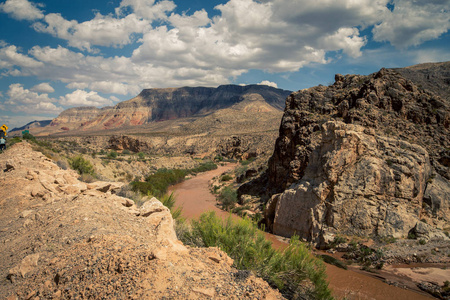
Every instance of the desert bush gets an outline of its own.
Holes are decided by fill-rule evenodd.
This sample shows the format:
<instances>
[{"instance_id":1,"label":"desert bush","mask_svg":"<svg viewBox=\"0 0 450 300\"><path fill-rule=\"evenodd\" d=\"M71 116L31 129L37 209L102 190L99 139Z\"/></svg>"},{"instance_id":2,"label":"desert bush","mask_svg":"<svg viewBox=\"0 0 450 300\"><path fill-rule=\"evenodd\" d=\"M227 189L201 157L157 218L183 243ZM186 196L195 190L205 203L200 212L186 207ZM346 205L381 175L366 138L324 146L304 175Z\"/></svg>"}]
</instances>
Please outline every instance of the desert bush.
<instances>
[{"instance_id":1,"label":"desert bush","mask_svg":"<svg viewBox=\"0 0 450 300\"><path fill-rule=\"evenodd\" d=\"M14 137L7 140L7 146L9 147L17 143L22 141L23 140L19 137Z\"/></svg>"},{"instance_id":2,"label":"desert bush","mask_svg":"<svg viewBox=\"0 0 450 300\"><path fill-rule=\"evenodd\" d=\"M127 149L126 149L122 151L122 154L126 155L130 155L131 153L131 151Z\"/></svg>"},{"instance_id":3,"label":"desert bush","mask_svg":"<svg viewBox=\"0 0 450 300\"><path fill-rule=\"evenodd\" d=\"M248 165L256 159L255 157L251 157L253 158L248 158L250 159L240 161L240 164L244 166Z\"/></svg>"},{"instance_id":4,"label":"desert bush","mask_svg":"<svg viewBox=\"0 0 450 300\"><path fill-rule=\"evenodd\" d=\"M37 141L36 140L36 139L31 133L27 132L26 132L22 134L22 138L25 140Z\"/></svg>"},{"instance_id":5,"label":"desert bush","mask_svg":"<svg viewBox=\"0 0 450 300\"><path fill-rule=\"evenodd\" d=\"M141 152L140 152L137 154L139 159L144 159L145 157L145 153Z\"/></svg>"},{"instance_id":6,"label":"desert bush","mask_svg":"<svg viewBox=\"0 0 450 300\"><path fill-rule=\"evenodd\" d=\"M232 176L231 176L227 174L225 175L223 175L220 180L223 181L228 181L232 179Z\"/></svg>"},{"instance_id":7,"label":"desert bush","mask_svg":"<svg viewBox=\"0 0 450 300\"><path fill-rule=\"evenodd\" d=\"M78 155L69 159L69 164L71 168L77 171L80 175L85 174L95 175L94 174L94 170L93 166L89 160L84 159L82 155Z\"/></svg>"},{"instance_id":8,"label":"desert bush","mask_svg":"<svg viewBox=\"0 0 450 300\"><path fill-rule=\"evenodd\" d=\"M118 155L119 154L115 151L114 150L110 151L107 155L107 158L114 159L116 159Z\"/></svg>"},{"instance_id":9,"label":"desert bush","mask_svg":"<svg viewBox=\"0 0 450 300\"><path fill-rule=\"evenodd\" d=\"M325 267L322 261L312 255L306 246L295 237L291 239L290 245L282 252L273 249L270 242L265 239L263 234L247 219L242 219L233 224L231 217L224 221L217 217L214 212L202 214L198 221L192 221L192 230L182 237L182 241L186 244L205 247L218 247L227 253L234 261L235 267L242 270L250 270L267 281L273 286L277 287L287 298L296 299L333 299L326 280Z\"/></svg>"},{"instance_id":10,"label":"desert bush","mask_svg":"<svg viewBox=\"0 0 450 300\"><path fill-rule=\"evenodd\" d=\"M236 203L237 203L237 192L236 190L228 186L223 188L218 197L219 201L221 204L223 209L228 211L234 208Z\"/></svg>"},{"instance_id":11,"label":"desert bush","mask_svg":"<svg viewBox=\"0 0 450 300\"><path fill-rule=\"evenodd\" d=\"M201 163L199 166L192 169L186 171L190 174L194 174L208 171L213 170L218 168L216 164L212 161L208 161Z\"/></svg>"}]
</instances>

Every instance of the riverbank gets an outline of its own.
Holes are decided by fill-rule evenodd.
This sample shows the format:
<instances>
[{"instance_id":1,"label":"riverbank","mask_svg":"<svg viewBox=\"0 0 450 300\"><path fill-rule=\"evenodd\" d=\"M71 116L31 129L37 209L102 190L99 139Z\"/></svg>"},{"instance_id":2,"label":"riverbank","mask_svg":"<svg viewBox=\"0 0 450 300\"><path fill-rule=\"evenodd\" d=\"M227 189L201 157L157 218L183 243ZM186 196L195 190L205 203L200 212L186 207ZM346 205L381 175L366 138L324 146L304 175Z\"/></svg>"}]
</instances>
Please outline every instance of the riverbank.
<instances>
[{"instance_id":1,"label":"riverbank","mask_svg":"<svg viewBox=\"0 0 450 300\"><path fill-rule=\"evenodd\" d=\"M339 299L400 299L411 300L416 299L420 300L433 299L429 295L418 290L418 288L409 290L404 288L410 288L415 286L413 280L397 271L405 268L386 268L381 275L373 274L358 270L358 267L351 267L347 270L341 269L332 265L326 264L329 286L333 291L333 295ZM225 220L231 214L216 207L216 198L210 191L209 186L209 182L212 178L220 175L236 167L236 164L228 164L223 166L219 166L218 169L199 174L192 178L169 188L169 192L174 192L176 197L176 205L183 208L182 216L189 220L198 218L203 213L207 211L214 211L219 216ZM281 249L287 245L286 239L266 233L266 237L270 240L275 248ZM382 280L387 280L391 282L409 282L409 287L407 285L403 288L387 284ZM240 218L235 215L231 215L234 220Z\"/></svg>"}]
</instances>

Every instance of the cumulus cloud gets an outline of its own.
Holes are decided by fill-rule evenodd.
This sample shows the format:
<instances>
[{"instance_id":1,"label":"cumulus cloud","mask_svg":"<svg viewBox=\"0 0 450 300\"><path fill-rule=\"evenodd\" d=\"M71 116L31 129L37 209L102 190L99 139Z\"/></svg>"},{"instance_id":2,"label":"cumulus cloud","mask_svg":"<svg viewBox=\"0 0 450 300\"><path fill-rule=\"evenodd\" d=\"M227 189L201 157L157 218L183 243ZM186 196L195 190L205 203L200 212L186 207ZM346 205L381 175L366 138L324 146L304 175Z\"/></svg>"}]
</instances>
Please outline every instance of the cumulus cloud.
<instances>
[{"instance_id":1,"label":"cumulus cloud","mask_svg":"<svg viewBox=\"0 0 450 300\"><path fill-rule=\"evenodd\" d=\"M31 21L45 17L41 10L36 6L39 6L26 0L6 0L5 2L0 4L0 10L10 15L14 18L18 20L27 20Z\"/></svg>"},{"instance_id":2,"label":"cumulus cloud","mask_svg":"<svg viewBox=\"0 0 450 300\"><path fill-rule=\"evenodd\" d=\"M100 107L113 104L112 100L102 97L95 92L91 91L92 92L87 92L83 90L77 90L72 93L68 94L59 98L59 103L66 106L93 106Z\"/></svg>"},{"instance_id":3,"label":"cumulus cloud","mask_svg":"<svg viewBox=\"0 0 450 300\"><path fill-rule=\"evenodd\" d=\"M12 45L6 45L0 49L0 68L6 69L7 68L15 67L15 66L27 68L32 68L43 67L43 63L32 58L19 52L19 50L16 46Z\"/></svg>"},{"instance_id":4,"label":"cumulus cloud","mask_svg":"<svg viewBox=\"0 0 450 300\"><path fill-rule=\"evenodd\" d=\"M9 89L6 94L8 99L4 103L11 111L18 112L22 112L38 114L53 114L61 112L63 108L56 105L52 102L56 102L56 99L50 97L45 93L40 94L24 88L22 84L17 83L9 85Z\"/></svg>"},{"instance_id":5,"label":"cumulus cloud","mask_svg":"<svg viewBox=\"0 0 450 300\"><path fill-rule=\"evenodd\" d=\"M449 0L441 0L430 3L424 0L408 1L393 0L394 8L391 12L387 7L389 0L320 0L316 1L302 0L231 0L216 7L218 14L210 18L205 10L179 14L174 11L176 4L172 1L138 0L122 0L113 15L96 14L93 19L80 23L75 20L67 20L59 13L49 13L33 24L34 29L67 41L70 47L91 51L87 54L68 47L35 46L25 52L12 45L0 42L0 67L4 76L36 76L42 80L63 82L67 87L76 91L58 100L63 105L94 105L109 104L115 100L103 98L96 93L110 93L124 95L135 95L143 88L195 85L210 86L228 83L231 79L251 70L262 70L270 72L294 72L311 63L325 64L330 62L330 51L336 52L339 56L357 61L361 56L369 37L363 36L364 30L373 28L374 37L379 41L386 40L397 46L413 45L435 37L449 29L448 8ZM134 49L131 55L107 57L96 51L95 46L108 46L119 47L130 44ZM51 89L34 89L29 92L48 93ZM35 5L25 0L14 0L25 3L38 10ZM2 6L3 12L7 3L16 3L12 0L7 0Z\"/></svg>"},{"instance_id":6,"label":"cumulus cloud","mask_svg":"<svg viewBox=\"0 0 450 300\"><path fill-rule=\"evenodd\" d=\"M35 86L30 90L38 93L53 93L55 91L53 87L48 83L41 83Z\"/></svg>"},{"instance_id":7,"label":"cumulus cloud","mask_svg":"<svg viewBox=\"0 0 450 300\"><path fill-rule=\"evenodd\" d=\"M155 4L155 0L122 0L119 7L115 9L117 15L122 15L130 8L137 15L145 19L150 20L167 19L167 13L172 11L177 7L173 1L164 0L159 2Z\"/></svg>"},{"instance_id":8,"label":"cumulus cloud","mask_svg":"<svg viewBox=\"0 0 450 300\"><path fill-rule=\"evenodd\" d=\"M123 18L117 18L110 16L105 16L97 13L94 19L81 23L74 20L70 21L66 20L59 14L52 13L45 16L44 22L38 22L33 25L36 31L52 34L54 36L68 41L69 45L83 50L87 50L92 52L96 52L95 48L92 48L93 45L102 46L114 46L118 47L126 45L132 42L132 35L143 31L149 25L147 20L140 19L134 14L127 15Z\"/></svg>"},{"instance_id":9,"label":"cumulus cloud","mask_svg":"<svg viewBox=\"0 0 450 300\"><path fill-rule=\"evenodd\" d=\"M375 26L373 32L375 41L388 41L396 47L401 48L418 45L426 41L438 38L442 34L446 32L450 29L450 0L429 1L425 0L408 1L404 0L393 0L394 9L391 11L385 11L381 23Z\"/></svg>"},{"instance_id":10,"label":"cumulus cloud","mask_svg":"<svg viewBox=\"0 0 450 300\"><path fill-rule=\"evenodd\" d=\"M260 85L265 85L270 86L276 88L278 88L278 86L275 82L267 81L269 80L265 80L257 84Z\"/></svg>"}]
</instances>

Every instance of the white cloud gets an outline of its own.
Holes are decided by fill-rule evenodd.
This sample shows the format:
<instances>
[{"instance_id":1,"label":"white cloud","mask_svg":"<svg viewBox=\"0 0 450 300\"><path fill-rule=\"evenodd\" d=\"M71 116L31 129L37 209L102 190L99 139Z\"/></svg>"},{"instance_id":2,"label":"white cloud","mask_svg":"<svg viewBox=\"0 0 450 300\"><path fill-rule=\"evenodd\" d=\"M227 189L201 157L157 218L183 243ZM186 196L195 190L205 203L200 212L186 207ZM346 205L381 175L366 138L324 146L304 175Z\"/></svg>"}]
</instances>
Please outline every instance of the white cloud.
<instances>
[{"instance_id":1,"label":"white cloud","mask_svg":"<svg viewBox=\"0 0 450 300\"><path fill-rule=\"evenodd\" d=\"M43 67L43 63L23 54L19 53L19 49L13 45L6 45L0 49L0 68L10 68L16 66L26 68L32 68Z\"/></svg>"},{"instance_id":2,"label":"white cloud","mask_svg":"<svg viewBox=\"0 0 450 300\"><path fill-rule=\"evenodd\" d=\"M111 100L106 98L102 97L95 92L91 91L92 92L87 92L83 90L77 90L72 93L61 97L60 98L59 103L66 106L93 106L100 107L109 105L113 104Z\"/></svg>"},{"instance_id":3,"label":"white cloud","mask_svg":"<svg viewBox=\"0 0 450 300\"><path fill-rule=\"evenodd\" d=\"M89 89L105 93L111 93L124 95L131 94L136 94L140 92L140 88L138 87L125 84L119 82L105 81L96 81L89 85Z\"/></svg>"},{"instance_id":4,"label":"white cloud","mask_svg":"<svg viewBox=\"0 0 450 300\"><path fill-rule=\"evenodd\" d=\"M40 93L53 93L55 91L53 87L48 83L41 83L39 84L34 86L31 90L32 91Z\"/></svg>"},{"instance_id":5,"label":"white cloud","mask_svg":"<svg viewBox=\"0 0 450 300\"><path fill-rule=\"evenodd\" d=\"M22 84L11 84L7 93L8 99L4 103L11 111L16 112L20 112L44 114L53 114L61 112L64 108L56 106L53 102L56 102L56 99L50 97L45 93L40 94L24 88Z\"/></svg>"},{"instance_id":6,"label":"white cloud","mask_svg":"<svg viewBox=\"0 0 450 300\"><path fill-rule=\"evenodd\" d=\"M435 39L450 29L450 0L429 1L425 0L408 1L404 0L393 0L394 8L392 12L388 11L384 13L382 22L373 28L374 39L377 41L388 41L396 47L401 48L418 45L426 41Z\"/></svg>"},{"instance_id":7,"label":"white cloud","mask_svg":"<svg viewBox=\"0 0 450 300\"><path fill-rule=\"evenodd\" d=\"M440 0L432 4L417 0L410 3L397 1L393 13L386 8L387 0L320 0L316 1L302 0L231 0L215 7L220 14L210 18L205 10L179 14L174 12L175 6L174 1L136 0L122 0L116 10L116 15L104 15L97 13L93 19L80 23L75 20L69 21L59 14L50 13L32 27L38 31L47 33L67 41L69 46L95 52L95 46L110 46L119 47L130 44L135 48L131 56L106 57L99 53L87 55L77 50L64 47L34 46L25 54L17 48L0 42L0 67L4 76L35 76L42 80L63 82L67 87L76 91L58 100L64 105L98 105L115 101L101 97L96 93L111 93L123 95L136 95L142 88L184 86L188 85L216 86L253 69L271 72L294 72L311 63L325 64L331 61L326 55L331 51L341 52L354 61L361 59L362 49L369 41L362 35L364 28L375 25L374 32L378 39L391 40L393 44L401 44L400 35L388 30L387 25L403 26L409 22L407 18L400 18L402 11L413 10L411 22L416 22L419 28L424 28L420 18L437 16L437 20L430 20L430 29L442 24L440 31L445 30L445 6L450 0ZM421 34L426 31L418 31L405 39L422 42ZM393 17L397 17L399 23L394 23ZM43 92L51 91L42 89L34 91ZM406 46L412 43L405 40Z\"/></svg>"},{"instance_id":8,"label":"white cloud","mask_svg":"<svg viewBox=\"0 0 450 300\"><path fill-rule=\"evenodd\" d=\"M0 10L10 15L14 18L18 20L27 20L34 21L32 20L40 19L44 17L44 15L41 10L36 7L37 5L26 0L6 0L5 2L0 4Z\"/></svg>"},{"instance_id":9,"label":"white cloud","mask_svg":"<svg viewBox=\"0 0 450 300\"><path fill-rule=\"evenodd\" d=\"M49 14L45 16L45 20L46 24L39 22L33 25L36 31L40 32L49 33L56 37L67 40L70 46L89 51L96 52L92 47L93 45L104 46L116 46L118 47L126 45L132 42L132 34L142 32L145 28L149 26L148 21L139 18L133 14L128 15L123 18L115 18L111 16L104 16L97 13L94 19L81 23L73 20L69 21L65 19L59 14Z\"/></svg>"},{"instance_id":10,"label":"white cloud","mask_svg":"<svg viewBox=\"0 0 450 300\"><path fill-rule=\"evenodd\" d=\"M48 97L47 93L39 94L24 88L22 84L17 83L15 84L11 84L7 93L9 99L6 103L11 105L22 104L36 104L42 102L54 102L55 100Z\"/></svg>"},{"instance_id":11,"label":"white cloud","mask_svg":"<svg viewBox=\"0 0 450 300\"><path fill-rule=\"evenodd\" d=\"M117 15L123 15L125 11L129 8L137 15L145 19L150 20L167 19L167 14L175 9L176 5L173 1L164 0L159 2L155 4L155 0L122 0L119 7L115 9Z\"/></svg>"},{"instance_id":12,"label":"white cloud","mask_svg":"<svg viewBox=\"0 0 450 300\"><path fill-rule=\"evenodd\" d=\"M260 85L265 85L270 86L276 88L278 88L278 86L275 82L267 81L269 80L265 80L257 84Z\"/></svg>"}]
</instances>

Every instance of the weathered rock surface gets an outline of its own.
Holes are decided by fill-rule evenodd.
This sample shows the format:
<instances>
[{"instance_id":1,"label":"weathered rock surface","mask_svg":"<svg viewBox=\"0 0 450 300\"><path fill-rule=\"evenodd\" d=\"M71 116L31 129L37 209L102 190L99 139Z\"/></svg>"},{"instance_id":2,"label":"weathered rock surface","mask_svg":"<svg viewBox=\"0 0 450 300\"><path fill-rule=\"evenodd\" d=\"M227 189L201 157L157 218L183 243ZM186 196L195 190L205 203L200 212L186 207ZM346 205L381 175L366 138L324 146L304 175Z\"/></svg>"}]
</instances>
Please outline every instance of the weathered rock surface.
<instances>
[{"instance_id":1,"label":"weathered rock surface","mask_svg":"<svg viewBox=\"0 0 450 300\"><path fill-rule=\"evenodd\" d=\"M0 181L2 185L0 192L0 274L0 299L59 299L88 298L123 299L127 298L142 299L205 299L209 298L226 299L233 297L237 299L282 299L279 293L273 290L262 280L253 276L241 279L234 275L239 272L231 267L232 261L225 253L215 248L195 249L187 248L177 240L173 227L173 220L168 209L154 198L138 209L132 200L120 197L115 194L121 184L115 183L96 182L88 184L78 181L75 171L61 169L41 153L34 152L28 144L21 143L13 146L0 155L1 161L5 161L0 172Z\"/></svg>"},{"instance_id":2,"label":"weathered rock surface","mask_svg":"<svg viewBox=\"0 0 450 300\"><path fill-rule=\"evenodd\" d=\"M336 75L336 82L330 87L320 86L295 92L288 97L274 153L270 161L267 175L268 185L273 195L266 207L266 221L274 233L289 236L295 233L319 245L324 243L336 233L365 236L373 235L403 237L422 219L426 219L435 227L442 229L448 227L450 214L448 197L450 173L446 158L446 152L450 144L450 106L447 100L421 88L392 70L383 69L369 76L347 75Z\"/></svg>"},{"instance_id":3,"label":"weathered rock surface","mask_svg":"<svg viewBox=\"0 0 450 300\"><path fill-rule=\"evenodd\" d=\"M110 149L119 150L129 150L135 152L148 151L149 147L147 143L139 140L139 139L134 138L122 135L123 136L118 136L112 135L114 136L111 136L108 142L109 143L109 147Z\"/></svg>"}]
</instances>

